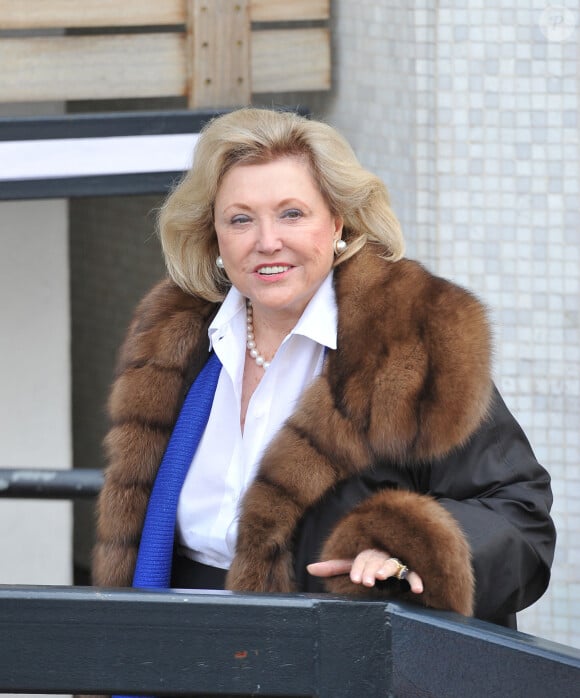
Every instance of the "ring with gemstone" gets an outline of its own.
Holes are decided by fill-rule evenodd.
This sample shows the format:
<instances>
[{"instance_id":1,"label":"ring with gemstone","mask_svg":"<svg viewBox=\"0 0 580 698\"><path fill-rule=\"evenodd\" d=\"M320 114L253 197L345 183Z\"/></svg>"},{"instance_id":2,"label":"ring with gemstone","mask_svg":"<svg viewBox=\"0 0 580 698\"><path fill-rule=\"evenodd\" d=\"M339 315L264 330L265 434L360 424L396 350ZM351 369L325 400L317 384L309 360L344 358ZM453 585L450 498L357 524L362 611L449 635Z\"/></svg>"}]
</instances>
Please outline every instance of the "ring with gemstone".
<instances>
[{"instance_id":1,"label":"ring with gemstone","mask_svg":"<svg viewBox=\"0 0 580 698\"><path fill-rule=\"evenodd\" d=\"M407 577L410 569L397 558L392 557L390 560L396 563L397 567L396 571L394 575L397 579L401 580L405 580Z\"/></svg>"}]
</instances>

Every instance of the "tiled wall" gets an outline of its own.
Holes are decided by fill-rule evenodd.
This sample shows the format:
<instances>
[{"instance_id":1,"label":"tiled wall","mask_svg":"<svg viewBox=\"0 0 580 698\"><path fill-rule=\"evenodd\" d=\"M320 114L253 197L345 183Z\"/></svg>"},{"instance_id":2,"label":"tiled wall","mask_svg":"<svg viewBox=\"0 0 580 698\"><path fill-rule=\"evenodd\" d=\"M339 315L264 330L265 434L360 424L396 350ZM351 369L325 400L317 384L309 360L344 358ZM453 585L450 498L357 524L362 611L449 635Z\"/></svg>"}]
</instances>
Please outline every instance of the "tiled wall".
<instances>
[{"instance_id":1,"label":"tiled wall","mask_svg":"<svg viewBox=\"0 0 580 698\"><path fill-rule=\"evenodd\" d=\"M393 205L406 231L409 256L421 259L433 270L471 288L488 303L496 332L495 377L504 397L525 430L539 458L552 473L555 498L553 513L560 534L550 590L539 602L520 616L520 629L580 648L580 206L579 81L580 9L576 2L561 2L552 6L542 0L460 0L403 2L391 0L334 1L334 92L330 98L309 102L315 113L333 123L348 137L364 164L379 174L391 189Z\"/></svg>"}]
</instances>

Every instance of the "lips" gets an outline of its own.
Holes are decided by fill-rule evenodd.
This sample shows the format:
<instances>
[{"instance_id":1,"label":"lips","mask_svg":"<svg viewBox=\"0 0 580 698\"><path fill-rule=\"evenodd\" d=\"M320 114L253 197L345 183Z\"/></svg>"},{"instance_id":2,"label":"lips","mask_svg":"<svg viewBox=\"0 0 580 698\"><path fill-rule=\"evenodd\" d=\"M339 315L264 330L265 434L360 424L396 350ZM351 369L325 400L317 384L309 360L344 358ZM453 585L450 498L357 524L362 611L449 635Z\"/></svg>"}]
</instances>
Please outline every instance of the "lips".
<instances>
[{"instance_id":1,"label":"lips","mask_svg":"<svg viewBox=\"0 0 580 698\"><path fill-rule=\"evenodd\" d=\"M287 271L292 267L289 265L266 265L257 269L256 271L259 275L268 276L280 274Z\"/></svg>"}]
</instances>

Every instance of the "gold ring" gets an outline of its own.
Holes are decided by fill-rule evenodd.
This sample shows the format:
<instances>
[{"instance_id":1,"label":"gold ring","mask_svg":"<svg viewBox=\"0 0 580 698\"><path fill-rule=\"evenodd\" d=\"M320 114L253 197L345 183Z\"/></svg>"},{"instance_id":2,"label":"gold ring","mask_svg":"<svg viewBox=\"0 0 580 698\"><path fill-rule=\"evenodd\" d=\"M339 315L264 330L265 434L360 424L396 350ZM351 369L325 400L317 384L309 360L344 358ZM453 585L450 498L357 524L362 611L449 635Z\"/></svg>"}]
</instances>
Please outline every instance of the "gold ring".
<instances>
[{"instance_id":1,"label":"gold ring","mask_svg":"<svg viewBox=\"0 0 580 698\"><path fill-rule=\"evenodd\" d=\"M409 572L409 568L398 559L393 557L389 559L396 563L397 567L396 571L394 575L397 579L401 580L405 580L407 577Z\"/></svg>"}]
</instances>

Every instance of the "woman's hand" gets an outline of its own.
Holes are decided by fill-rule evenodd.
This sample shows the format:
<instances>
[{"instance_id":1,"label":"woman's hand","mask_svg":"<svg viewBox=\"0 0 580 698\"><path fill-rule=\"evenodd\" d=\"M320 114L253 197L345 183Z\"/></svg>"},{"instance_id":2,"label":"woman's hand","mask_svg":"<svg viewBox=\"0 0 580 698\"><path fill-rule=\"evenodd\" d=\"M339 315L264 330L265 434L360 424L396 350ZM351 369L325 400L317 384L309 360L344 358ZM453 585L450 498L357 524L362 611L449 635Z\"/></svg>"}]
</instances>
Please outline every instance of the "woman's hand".
<instances>
[{"instance_id":1,"label":"woman's hand","mask_svg":"<svg viewBox=\"0 0 580 698\"><path fill-rule=\"evenodd\" d=\"M373 549L367 549L357 555L355 559L347 560L330 560L309 564L306 569L312 576L329 577L345 574L349 574L351 581L356 584L362 584L368 587L373 587L377 581L383 581L390 577L396 577L400 569L400 562L385 552ZM412 592L418 594L423 592L423 582L417 573L409 570L406 579L410 586Z\"/></svg>"}]
</instances>

